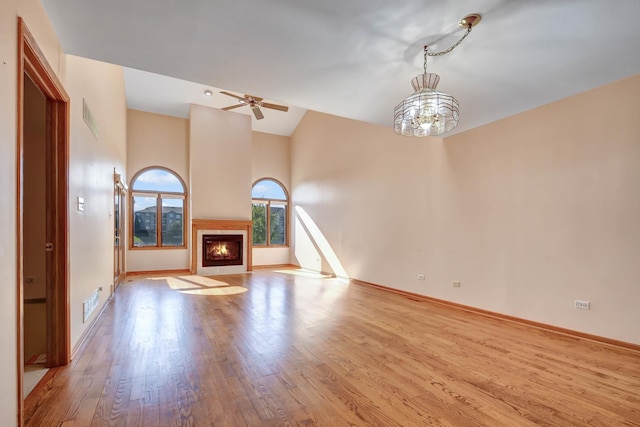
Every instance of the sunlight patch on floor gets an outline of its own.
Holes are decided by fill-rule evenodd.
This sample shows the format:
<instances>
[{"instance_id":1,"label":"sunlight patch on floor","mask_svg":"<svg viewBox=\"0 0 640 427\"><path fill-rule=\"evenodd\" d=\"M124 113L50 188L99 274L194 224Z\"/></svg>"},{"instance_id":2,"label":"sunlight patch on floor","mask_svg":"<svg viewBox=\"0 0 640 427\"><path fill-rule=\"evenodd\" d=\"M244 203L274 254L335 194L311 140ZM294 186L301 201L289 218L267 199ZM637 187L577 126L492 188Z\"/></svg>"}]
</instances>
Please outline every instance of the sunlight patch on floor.
<instances>
[{"instance_id":1,"label":"sunlight patch on floor","mask_svg":"<svg viewBox=\"0 0 640 427\"><path fill-rule=\"evenodd\" d=\"M285 274L315 278L333 278L336 276L329 275L314 271L305 269L284 269L280 270L274 270L274 272Z\"/></svg>"},{"instance_id":2,"label":"sunlight patch on floor","mask_svg":"<svg viewBox=\"0 0 640 427\"><path fill-rule=\"evenodd\" d=\"M214 288L201 289L197 289L181 290L181 293L194 295L215 296L230 295L239 294L247 292L247 288L242 287L238 286L228 286L224 287Z\"/></svg>"},{"instance_id":3,"label":"sunlight patch on floor","mask_svg":"<svg viewBox=\"0 0 640 427\"><path fill-rule=\"evenodd\" d=\"M48 371L44 364L39 364L35 365L25 365L24 369L23 380L23 398L26 398L31 391L33 390Z\"/></svg>"},{"instance_id":4,"label":"sunlight patch on floor","mask_svg":"<svg viewBox=\"0 0 640 427\"><path fill-rule=\"evenodd\" d=\"M213 287L230 286L229 283L217 280L207 277L195 275L166 277L167 282L172 289L190 289L196 287L205 287L209 288Z\"/></svg>"},{"instance_id":5,"label":"sunlight patch on floor","mask_svg":"<svg viewBox=\"0 0 640 427\"><path fill-rule=\"evenodd\" d=\"M170 288L186 294L197 295L210 296L231 295L243 293L248 290L244 287L232 285L228 283L208 277L193 275L186 276L166 277L164 278Z\"/></svg>"}]
</instances>

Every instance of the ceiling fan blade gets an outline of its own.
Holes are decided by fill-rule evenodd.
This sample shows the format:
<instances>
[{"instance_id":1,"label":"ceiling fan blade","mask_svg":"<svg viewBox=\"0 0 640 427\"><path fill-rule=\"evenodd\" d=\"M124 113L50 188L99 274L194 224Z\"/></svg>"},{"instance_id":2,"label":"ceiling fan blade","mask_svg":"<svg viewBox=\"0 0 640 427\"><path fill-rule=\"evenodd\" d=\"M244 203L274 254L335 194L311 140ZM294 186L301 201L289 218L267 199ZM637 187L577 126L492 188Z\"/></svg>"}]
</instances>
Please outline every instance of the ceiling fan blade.
<instances>
[{"instance_id":1,"label":"ceiling fan blade","mask_svg":"<svg viewBox=\"0 0 640 427\"><path fill-rule=\"evenodd\" d=\"M254 96L253 95L245 94L245 98L253 99L253 100L258 102L263 100L263 98Z\"/></svg>"},{"instance_id":2,"label":"ceiling fan blade","mask_svg":"<svg viewBox=\"0 0 640 427\"><path fill-rule=\"evenodd\" d=\"M245 100L245 98L243 97L238 96L229 92L224 91L220 91L221 94L226 94L224 95L230 96L236 98L240 100Z\"/></svg>"},{"instance_id":3,"label":"ceiling fan blade","mask_svg":"<svg viewBox=\"0 0 640 427\"><path fill-rule=\"evenodd\" d=\"M287 106L277 105L278 104L264 103L263 101L262 105L263 107L277 110L286 112L288 111L288 107Z\"/></svg>"},{"instance_id":4,"label":"ceiling fan blade","mask_svg":"<svg viewBox=\"0 0 640 427\"><path fill-rule=\"evenodd\" d=\"M260 120L264 118L264 116L259 107L257 106L252 106L251 108L257 120Z\"/></svg>"},{"instance_id":5,"label":"ceiling fan blade","mask_svg":"<svg viewBox=\"0 0 640 427\"><path fill-rule=\"evenodd\" d=\"M227 107L221 108L223 110L229 110L241 107L246 105L247 104L240 103L238 104Z\"/></svg>"}]
</instances>

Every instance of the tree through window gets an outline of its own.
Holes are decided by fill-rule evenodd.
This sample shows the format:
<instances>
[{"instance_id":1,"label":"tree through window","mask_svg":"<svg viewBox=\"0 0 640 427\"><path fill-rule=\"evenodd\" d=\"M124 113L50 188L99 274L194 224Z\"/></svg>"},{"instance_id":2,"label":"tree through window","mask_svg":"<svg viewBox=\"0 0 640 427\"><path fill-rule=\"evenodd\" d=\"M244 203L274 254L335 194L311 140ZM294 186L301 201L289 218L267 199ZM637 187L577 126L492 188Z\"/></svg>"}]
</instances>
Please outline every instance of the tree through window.
<instances>
[{"instance_id":1,"label":"tree through window","mask_svg":"<svg viewBox=\"0 0 640 427\"><path fill-rule=\"evenodd\" d=\"M185 247L185 210L186 190L182 179L173 172L165 168L157 167L151 167L138 172L133 178L131 187L132 235L132 247L139 248L149 247L166 248Z\"/></svg>"},{"instance_id":2,"label":"tree through window","mask_svg":"<svg viewBox=\"0 0 640 427\"><path fill-rule=\"evenodd\" d=\"M255 182L252 189L252 209L253 231L253 246L286 246L288 243L288 197L283 185L274 179L264 178Z\"/></svg>"}]
</instances>

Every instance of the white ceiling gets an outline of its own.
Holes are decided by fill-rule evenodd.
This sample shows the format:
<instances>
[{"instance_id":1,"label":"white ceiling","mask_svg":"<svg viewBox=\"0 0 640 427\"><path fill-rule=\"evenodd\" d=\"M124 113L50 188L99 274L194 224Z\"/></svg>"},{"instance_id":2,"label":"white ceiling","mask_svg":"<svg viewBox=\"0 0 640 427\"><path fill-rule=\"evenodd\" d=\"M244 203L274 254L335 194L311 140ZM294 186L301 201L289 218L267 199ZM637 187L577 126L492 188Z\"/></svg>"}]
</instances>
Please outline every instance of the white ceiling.
<instances>
[{"instance_id":1,"label":"white ceiling","mask_svg":"<svg viewBox=\"0 0 640 427\"><path fill-rule=\"evenodd\" d=\"M185 118L189 118L190 104L195 104L218 108L226 107L238 104L237 100L228 96L220 94L221 89L213 86L201 84L126 67L124 73L127 102L128 107L132 109ZM290 136L307 110L287 104L289 108L288 112L284 112L265 108L260 108L265 118L258 121L254 116L251 109L247 107L238 108L233 110L234 113L246 114L251 116L253 130L273 134ZM265 98L264 102L280 104L280 102ZM213 94L209 96L204 95L205 90L210 90ZM236 95L242 96L243 92Z\"/></svg>"},{"instance_id":2,"label":"white ceiling","mask_svg":"<svg viewBox=\"0 0 640 427\"><path fill-rule=\"evenodd\" d=\"M288 113L263 109L266 119L254 123L254 129L288 136L308 109L392 127L394 106L411 93L410 78L422 72L422 49L428 43L433 51L447 48L464 33L457 26L459 19L470 13L482 13L482 21L456 50L445 56L429 59L429 71L441 74L440 89L460 99L460 123L453 134L584 91L640 72L640 34L634 19L640 15L640 0L201 0L42 0L66 52L129 67L125 71L127 98L130 108L185 117L190 103L220 107L233 104L233 99L219 95L203 100L204 88L256 95L291 108ZM250 114L248 107L232 111ZM271 130L257 126L275 126Z\"/></svg>"}]
</instances>

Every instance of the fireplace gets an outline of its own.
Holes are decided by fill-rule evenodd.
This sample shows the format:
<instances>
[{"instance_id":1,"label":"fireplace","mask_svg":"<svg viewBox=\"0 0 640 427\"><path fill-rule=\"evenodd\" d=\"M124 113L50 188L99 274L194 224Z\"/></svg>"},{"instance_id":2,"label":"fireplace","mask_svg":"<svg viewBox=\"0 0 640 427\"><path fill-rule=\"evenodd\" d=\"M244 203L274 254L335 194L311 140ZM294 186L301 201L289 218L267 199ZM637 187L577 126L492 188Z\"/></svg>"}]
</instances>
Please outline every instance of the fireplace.
<instances>
[{"instance_id":1,"label":"fireplace","mask_svg":"<svg viewBox=\"0 0 640 427\"><path fill-rule=\"evenodd\" d=\"M202 236L202 267L213 267L222 266L243 265L243 235L227 234L206 234Z\"/></svg>"},{"instance_id":2,"label":"fireplace","mask_svg":"<svg viewBox=\"0 0 640 427\"><path fill-rule=\"evenodd\" d=\"M252 270L252 252L250 243L252 240L252 221L248 220L225 220L203 219L192 219L191 272L195 274L204 276L226 274L234 274L245 273ZM223 265L217 264L213 266L205 266L206 245L203 242L203 236L218 236L215 238L226 240L224 237L242 235L242 245L238 250L239 255L242 257L236 266L228 264ZM228 245L226 251L230 250Z\"/></svg>"}]
</instances>

